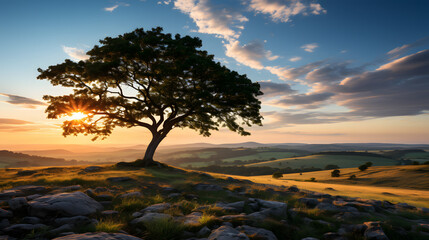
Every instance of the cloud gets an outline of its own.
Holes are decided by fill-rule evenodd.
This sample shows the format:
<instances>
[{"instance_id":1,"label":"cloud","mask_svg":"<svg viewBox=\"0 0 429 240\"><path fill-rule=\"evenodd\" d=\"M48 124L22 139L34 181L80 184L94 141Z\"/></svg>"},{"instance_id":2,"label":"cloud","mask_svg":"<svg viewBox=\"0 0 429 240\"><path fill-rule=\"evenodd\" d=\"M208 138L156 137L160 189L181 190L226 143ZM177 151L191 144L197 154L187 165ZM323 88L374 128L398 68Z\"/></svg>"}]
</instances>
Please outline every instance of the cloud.
<instances>
[{"instance_id":1,"label":"cloud","mask_svg":"<svg viewBox=\"0 0 429 240\"><path fill-rule=\"evenodd\" d=\"M43 102L29 98L16 95L1 93L0 94L0 95L4 96L8 98L8 100L5 100L5 102L16 105L19 105L26 108L30 108L34 109L38 106L46 105Z\"/></svg>"},{"instance_id":2,"label":"cloud","mask_svg":"<svg viewBox=\"0 0 429 240\"><path fill-rule=\"evenodd\" d=\"M350 62L345 62L329 63L313 70L308 73L305 78L313 82L333 82L341 80L349 76L359 74L364 71L365 65L356 67L349 67Z\"/></svg>"},{"instance_id":3,"label":"cloud","mask_svg":"<svg viewBox=\"0 0 429 240\"><path fill-rule=\"evenodd\" d=\"M119 5L115 5L111 7L108 7L104 8L105 11L112 12L117 8L119 7Z\"/></svg>"},{"instance_id":4,"label":"cloud","mask_svg":"<svg viewBox=\"0 0 429 240\"><path fill-rule=\"evenodd\" d=\"M14 119L4 118L0 118L0 125L17 125L28 124L32 124L32 122L24 121L25 120Z\"/></svg>"},{"instance_id":5,"label":"cloud","mask_svg":"<svg viewBox=\"0 0 429 240\"><path fill-rule=\"evenodd\" d=\"M0 119L0 132L20 132L37 130L38 128L31 122L17 119L1 118Z\"/></svg>"},{"instance_id":6,"label":"cloud","mask_svg":"<svg viewBox=\"0 0 429 240\"><path fill-rule=\"evenodd\" d=\"M334 94L332 93L326 92L322 92L324 93L314 93L298 94L285 97L279 100L274 101L272 104L278 106L285 107L294 106L298 106L301 108L318 108L320 104L331 98Z\"/></svg>"},{"instance_id":7,"label":"cloud","mask_svg":"<svg viewBox=\"0 0 429 240\"><path fill-rule=\"evenodd\" d=\"M302 57L296 56L297 57L293 57L289 59L289 61L294 62L299 61L303 58Z\"/></svg>"},{"instance_id":8,"label":"cloud","mask_svg":"<svg viewBox=\"0 0 429 240\"><path fill-rule=\"evenodd\" d=\"M414 48L420 47L422 46L429 45L429 36L420 39L412 43L403 45L395 48L389 51L389 52L386 54L391 56L391 60L393 58L396 58Z\"/></svg>"},{"instance_id":9,"label":"cloud","mask_svg":"<svg viewBox=\"0 0 429 240\"><path fill-rule=\"evenodd\" d=\"M261 91L265 94L261 96L264 98L267 98L281 96L287 95L295 93L295 89L294 91L289 84L283 83L277 83L269 81L261 81L259 83L261 87Z\"/></svg>"},{"instance_id":10,"label":"cloud","mask_svg":"<svg viewBox=\"0 0 429 240\"><path fill-rule=\"evenodd\" d=\"M278 76L280 79L285 80L295 80L300 76L304 75L312 71L316 68L320 66L325 63L325 60L321 61L319 61L307 64L300 67L294 68L283 67L275 66L268 66L264 68L269 71L273 74Z\"/></svg>"},{"instance_id":11,"label":"cloud","mask_svg":"<svg viewBox=\"0 0 429 240\"><path fill-rule=\"evenodd\" d=\"M83 49L80 49L71 47L63 46L63 51L67 54L72 58L76 60L81 60L83 61L89 59L89 57Z\"/></svg>"},{"instance_id":12,"label":"cloud","mask_svg":"<svg viewBox=\"0 0 429 240\"><path fill-rule=\"evenodd\" d=\"M342 122L346 121L350 121L357 118L352 118L345 116L341 113L326 113L314 111L310 112L298 113L293 112L288 110L289 111L279 111L265 112L261 114L265 117L268 117L275 120L268 124L264 124L264 128L273 128L286 127L291 125L306 124L324 124Z\"/></svg>"},{"instance_id":13,"label":"cloud","mask_svg":"<svg viewBox=\"0 0 429 240\"><path fill-rule=\"evenodd\" d=\"M315 49L319 47L317 43L313 43L309 44L306 44L300 47L304 49L304 51L310 52L310 53L314 52Z\"/></svg>"},{"instance_id":14,"label":"cloud","mask_svg":"<svg viewBox=\"0 0 429 240\"><path fill-rule=\"evenodd\" d=\"M249 67L260 70L264 68L263 64L260 61L266 59L270 60L274 60L278 58L278 56L273 56L271 52L264 49L264 47L262 43L258 41L254 41L244 45L240 45L239 41L234 40L225 45L226 49L226 56L233 58L240 63Z\"/></svg>"},{"instance_id":15,"label":"cloud","mask_svg":"<svg viewBox=\"0 0 429 240\"><path fill-rule=\"evenodd\" d=\"M381 117L394 116L415 115L422 114L429 110L429 50L427 49L401 58L390 62L381 66L377 69L373 71L367 71L355 76L346 78L338 85L326 87L327 91L336 91L335 99L340 105L348 107L351 111L350 114L357 116L364 116Z\"/></svg>"},{"instance_id":16,"label":"cloud","mask_svg":"<svg viewBox=\"0 0 429 240\"><path fill-rule=\"evenodd\" d=\"M108 7L104 8L105 11L112 12L116 9L121 6L127 7L131 5L129 4L120 2L120 3L117 4L111 7ZM169 1L164 1L164 3L167 2ZM159 2L158 3L159 5Z\"/></svg>"},{"instance_id":17,"label":"cloud","mask_svg":"<svg viewBox=\"0 0 429 240\"><path fill-rule=\"evenodd\" d=\"M240 35L243 28L243 23L249 20L244 16L238 12L228 8L212 5L209 0L176 0L174 3L175 8L190 16L196 24L200 33L213 34L217 36L228 40L237 39Z\"/></svg>"},{"instance_id":18,"label":"cloud","mask_svg":"<svg viewBox=\"0 0 429 240\"><path fill-rule=\"evenodd\" d=\"M312 3L308 4L308 1L300 0L250 0L249 7L252 10L258 13L270 15L271 19L276 22L289 22L291 17L301 14L304 15L314 14L315 15L326 13L326 11L320 4L316 3Z\"/></svg>"}]
</instances>

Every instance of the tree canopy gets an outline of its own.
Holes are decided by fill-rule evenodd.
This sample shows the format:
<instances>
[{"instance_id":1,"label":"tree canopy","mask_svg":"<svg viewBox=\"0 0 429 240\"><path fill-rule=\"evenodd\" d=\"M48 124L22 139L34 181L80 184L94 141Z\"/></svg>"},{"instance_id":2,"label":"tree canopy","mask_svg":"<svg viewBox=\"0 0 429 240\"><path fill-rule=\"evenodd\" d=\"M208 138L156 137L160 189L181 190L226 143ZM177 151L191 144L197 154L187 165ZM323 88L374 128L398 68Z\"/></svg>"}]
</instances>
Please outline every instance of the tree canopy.
<instances>
[{"instance_id":1,"label":"tree canopy","mask_svg":"<svg viewBox=\"0 0 429 240\"><path fill-rule=\"evenodd\" d=\"M250 135L243 127L254 125L261 125L260 102L256 97L262 94L259 83L254 83L245 75L241 75L223 66L205 51L198 49L202 47L201 39L193 37L167 34L159 27L146 31L142 28L113 38L108 36L86 53L90 59L77 62L66 60L61 64L50 66L46 70L39 69L38 79L48 79L52 85L72 88L72 94L60 96L43 96L49 104L46 110L48 118L54 119L80 112L83 118L64 120L62 127L64 136L81 134L94 135L93 140L109 136L115 127L131 127L140 126L148 129L152 134L152 139L146 151L145 160L152 161L154 152L159 144L174 127L194 129L204 136L210 136L210 132L224 126L241 135Z\"/></svg>"}]
</instances>

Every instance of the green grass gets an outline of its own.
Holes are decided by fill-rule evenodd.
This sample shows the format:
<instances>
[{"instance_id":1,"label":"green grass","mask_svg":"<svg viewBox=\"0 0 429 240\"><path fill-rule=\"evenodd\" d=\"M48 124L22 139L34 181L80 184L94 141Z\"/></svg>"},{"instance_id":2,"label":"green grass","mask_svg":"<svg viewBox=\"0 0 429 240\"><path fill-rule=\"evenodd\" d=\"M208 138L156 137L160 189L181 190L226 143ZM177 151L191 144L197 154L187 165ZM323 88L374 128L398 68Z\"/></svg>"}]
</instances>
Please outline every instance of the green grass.
<instances>
[{"instance_id":1,"label":"green grass","mask_svg":"<svg viewBox=\"0 0 429 240\"><path fill-rule=\"evenodd\" d=\"M169 240L178 239L182 233L185 229L185 226L171 219L161 219L157 220L145 223L144 226L147 232L146 238L144 239L155 240Z\"/></svg>"},{"instance_id":2,"label":"green grass","mask_svg":"<svg viewBox=\"0 0 429 240\"><path fill-rule=\"evenodd\" d=\"M109 219L106 220L102 219L104 220L100 220L96 226L96 230L97 232L101 232L114 233L119 231L124 227L124 223L116 221L117 220Z\"/></svg>"},{"instance_id":3,"label":"green grass","mask_svg":"<svg viewBox=\"0 0 429 240\"><path fill-rule=\"evenodd\" d=\"M357 167L367 162L373 162L373 166L392 166L397 164L398 162L394 160L386 158L366 156L360 156L338 155L320 155L316 154L316 155L303 156L303 157L288 158L265 162L259 163L249 164L245 166L259 167L266 166L277 168L284 168L289 167L294 169L312 167L320 168L324 169L327 164L337 165L341 168L346 168Z\"/></svg>"}]
</instances>

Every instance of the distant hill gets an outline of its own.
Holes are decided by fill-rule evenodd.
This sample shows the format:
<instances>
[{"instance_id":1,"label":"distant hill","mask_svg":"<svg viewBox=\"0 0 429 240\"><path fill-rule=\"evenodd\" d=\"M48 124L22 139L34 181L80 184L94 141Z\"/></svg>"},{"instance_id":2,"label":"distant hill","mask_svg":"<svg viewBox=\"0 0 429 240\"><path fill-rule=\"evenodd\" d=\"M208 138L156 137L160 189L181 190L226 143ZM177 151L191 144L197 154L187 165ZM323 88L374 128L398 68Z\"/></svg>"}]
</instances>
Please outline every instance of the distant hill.
<instances>
[{"instance_id":1,"label":"distant hill","mask_svg":"<svg viewBox=\"0 0 429 240\"><path fill-rule=\"evenodd\" d=\"M88 162L85 162L73 160L68 161L64 159L60 158L43 157L41 156L31 155L4 150L0 150L0 167L21 167L44 166L64 166L80 164L88 164Z\"/></svg>"},{"instance_id":2,"label":"distant hill","mask_svg":"<svg viewBox=\"0 0 429 240\"><path fill-rule=\"evenodd\" d=\"M250 167L260 167L287 168L289 167L293 169L314 167L317 168L325 168L326 165L336 165L342 168L348 168L357 167L367 162L372 162L374 166L389 166L398 165L400 161L389 158L375 154L360 152L336 152L332 153L326 152L300 157L288 158L258 163L255 163L244 165Z\"/></svg>"}]
</instances>

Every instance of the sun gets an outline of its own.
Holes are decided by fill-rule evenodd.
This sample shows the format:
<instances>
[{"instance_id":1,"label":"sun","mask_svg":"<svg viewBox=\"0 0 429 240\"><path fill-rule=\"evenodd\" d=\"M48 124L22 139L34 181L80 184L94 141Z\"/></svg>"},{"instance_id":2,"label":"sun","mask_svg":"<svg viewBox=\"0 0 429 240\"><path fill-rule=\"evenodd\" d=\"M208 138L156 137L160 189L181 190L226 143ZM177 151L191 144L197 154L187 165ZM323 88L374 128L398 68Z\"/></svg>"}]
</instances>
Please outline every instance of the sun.
<instances>
[{"instance_id":1,"label":"sun","mask_svg":"<svg viewBox=\"0 0 429 240\"><path fill-rule=\"evenodd\" d=\"M68 120L72 121L73 120L80 120L88 116L86 115L88 114L86 114L82 112L73 112L68 118Z\"/></svg>"}]
</instances>

